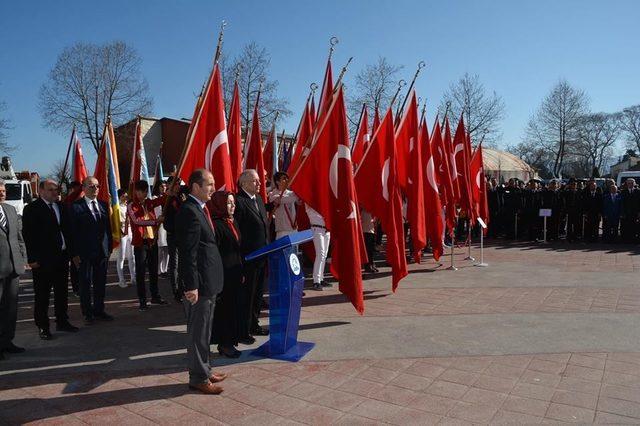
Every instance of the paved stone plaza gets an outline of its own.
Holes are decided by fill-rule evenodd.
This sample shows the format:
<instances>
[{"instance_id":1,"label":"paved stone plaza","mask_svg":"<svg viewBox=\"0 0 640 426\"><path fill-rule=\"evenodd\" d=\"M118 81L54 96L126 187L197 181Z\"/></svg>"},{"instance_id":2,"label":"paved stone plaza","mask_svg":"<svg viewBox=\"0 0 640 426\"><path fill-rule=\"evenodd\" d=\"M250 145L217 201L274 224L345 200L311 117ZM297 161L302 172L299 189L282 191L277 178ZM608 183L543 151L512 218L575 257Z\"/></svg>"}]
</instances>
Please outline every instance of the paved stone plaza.
<instances>
[{"instance_id":1,"label":"paved stone plaza","mask_svg":"<svg viewBox=\"0 0 640 426\"><path fill-rule=\"evenodd\" d=\"M109 277L107 311L116 317L115 322L83 327L77 299L70 298L70 321L83 328L76 334L56 333L52 322L53 341L40 341L32 319L33 294L30 280L24 279L21 288L17 343L28 351L0 362L0 424L39 422L66 424L294 424L478 424L593 423L640 424L640 252L631 246L603 245L560 245L533 246L516 244L489 246L484 253L489 268L474 268L461 251L455 256L458 272L447 271L431 260L410 267L410 275L402 281L396 294L392 294L388 268L381 268L381 273L365 281L366 315L361 317L335 288L319 293L308 290L304 302L299 340L315 342L317 346L302 362L292 363L253 358L249 354L253 347L239 347L244 352L240 360L213 359L217 370L229 373L222 396L207 396L190 391L186 385L183 312L180 305L159 306L139 313L134 288L120 289L113 270ZM169 299L168 283L163 279L160 290Z\"/></svg>"}]
</instances>

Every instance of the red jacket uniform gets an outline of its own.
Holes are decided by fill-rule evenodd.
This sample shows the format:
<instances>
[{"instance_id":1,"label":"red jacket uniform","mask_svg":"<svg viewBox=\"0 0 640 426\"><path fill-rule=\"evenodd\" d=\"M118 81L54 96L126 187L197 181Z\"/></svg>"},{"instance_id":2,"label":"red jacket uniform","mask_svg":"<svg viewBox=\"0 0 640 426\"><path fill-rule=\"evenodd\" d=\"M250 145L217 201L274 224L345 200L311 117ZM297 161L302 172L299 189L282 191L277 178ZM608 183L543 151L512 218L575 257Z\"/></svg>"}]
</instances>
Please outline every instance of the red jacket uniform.
<instances>
[{"instance_id":1,"label":"red jacket uniform","mask_svg":"<svg viewBox=\"0 0 640 426\"><path fill-rule=\"evenodd\" d=\"M143 245L145 237L145 228L151 226L153 229L154 242L157 238L157 235L159 223L154 212L155 207L163 205L167 197L163 195L163 196L153 199L145 199L144 204L139 201L130 202L127 208L127 213L128 225L132 231L132 246L139 247ZM145 220L145 207L147 215L148 219Z\"/></svg>"}]
</instances>

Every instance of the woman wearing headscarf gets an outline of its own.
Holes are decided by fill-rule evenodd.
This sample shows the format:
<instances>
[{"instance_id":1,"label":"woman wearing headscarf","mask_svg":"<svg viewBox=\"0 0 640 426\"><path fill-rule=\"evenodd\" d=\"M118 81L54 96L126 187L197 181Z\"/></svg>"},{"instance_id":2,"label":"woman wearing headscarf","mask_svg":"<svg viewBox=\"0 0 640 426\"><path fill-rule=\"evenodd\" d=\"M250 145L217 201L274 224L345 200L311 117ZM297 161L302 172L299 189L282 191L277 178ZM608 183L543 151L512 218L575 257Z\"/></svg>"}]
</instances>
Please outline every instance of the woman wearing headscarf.
<instances>
[{"instance_id":1,"label":"woman wearing headscarf","mask_svg":"<svg viewBox=\"0 0 640 426\"><path fill-rule=\"evenodd\" d=\"M224 283L222 292L217 297L214 315L211 342L218 344L217 348L219 353L223 356L236 359L242 353L236 349L240 335L240 306L242 295L242 286L244 281L243 272L242 256L240 250L240 234L238 228L234 222L235 200L233 193L225 191L219 191L214 193L209 203L209 208L214 224L219 249L222 259L224 270Z\"/></svg>"}]
</instances>

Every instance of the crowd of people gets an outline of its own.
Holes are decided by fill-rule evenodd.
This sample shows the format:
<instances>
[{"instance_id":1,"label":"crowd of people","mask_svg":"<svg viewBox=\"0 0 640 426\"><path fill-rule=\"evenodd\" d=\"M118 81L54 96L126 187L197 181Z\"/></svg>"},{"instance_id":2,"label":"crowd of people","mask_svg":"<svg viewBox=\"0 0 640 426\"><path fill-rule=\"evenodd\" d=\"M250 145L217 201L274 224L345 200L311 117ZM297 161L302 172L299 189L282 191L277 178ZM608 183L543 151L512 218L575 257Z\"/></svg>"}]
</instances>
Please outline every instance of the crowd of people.
<instances>
[{"instance_id":1,"label":"crowd of people","mask_svg":"<svg viewBox=\"0 0 640 426\"><path fill-rule=\"evenodd\" d=\"M323 280L331 237L321 215L303 203L288 187L288 174L281 172L274 174L266 204L260 194L260 180L255 170L246 170L240 175L238 192L214 191L215 183L211 173L199 168L192 173L187 183L160 182L152 192L147 181L139 180L132 185L132 197L125 188L118 191L120 214L120 241L114 244L108 205L98 199L100 185L95 177L89 176L81 183L73 183L63 199L57 181L47 179L39 183L39 198L26 206L22 218L4 201L6 194L4 183L0 180L0 360L7 353L22 353L24 349L14 344L17 315L18 278L28 268L32 269L34 293L34 320L41 340L52 339L49 317L50 294L53 289L56 331L73 333L79 330L68 319L68 282L79 298L85 326L114 319L105 309L105 292L108 261L114 254L120 287L135 286L140 311L147 311L150 305L167 305L159 286L159 275L167 276L173 298L184 306L189 338L187 348L191 387L208 394L220 394L225 374L211 374L209 363L210 344L215 344L221 356L236 358L240 356L238 345L255 343L255 336L268 336L269 330L259 324L260 311L265 307L263 292L267 271L264 259L247 262L245 256L274 240L309 227L313 232L313 290L320 291L330 285ZM505 186L490 178L486 183L490 216L489 237L515 239L540 240L544 231L541 210L547 210L546 239L597 241L602 221L602 239L607 242L622 241L636 244L640 237L640 192L633 179L628 179L620 190L609 179L601 189L594 179L586 182L570 179L564 185L554 179L546 185L535 179L526 184L511 178ZM374 260L376 248L382 242L379 224L367 211L361 211L362 226L369 262L362 267L368 272L377 272ZM466 239L465 221L461 220L456 239ZM125 263L128 267L130 280L126 280Z\"/></svg>"},{"instance_id":2,"label":"crowd of people","mask_svg":"<svg viewBox=\"0 0 640 426\"><path fill-rule=\"evenodd\" d=\"M491 225L488 230L488 237L535 241L544 239L544 216L541 216L541 210L551 210L542 213L548 215L546 222L546 240L550 241L564 239L568 242L581 241L591 243L601 240L610 243L616 242L633 243L640 243L640 191L634 179L628 178L619 189L612 179L604 179L602 187L598 186L596 180L579 180L572 178L564 183L554 179L545 184L535 178L526 183L511 178L506 185L499 185L494 178L487 182L487 197L489 208Z\"/></svg>"}]
</instances>

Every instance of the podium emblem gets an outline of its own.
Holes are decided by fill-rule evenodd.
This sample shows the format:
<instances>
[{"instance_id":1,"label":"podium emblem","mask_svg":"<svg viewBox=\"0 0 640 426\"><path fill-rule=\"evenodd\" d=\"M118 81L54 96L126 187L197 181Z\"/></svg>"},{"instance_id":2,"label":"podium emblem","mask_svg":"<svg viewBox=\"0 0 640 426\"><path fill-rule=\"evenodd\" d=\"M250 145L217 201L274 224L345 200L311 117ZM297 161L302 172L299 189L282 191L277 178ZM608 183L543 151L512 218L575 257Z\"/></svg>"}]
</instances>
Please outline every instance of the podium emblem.
<instances>
[{"instance_id":1,"label":"podium emblem","mask_svg":"<svg viewBox=\"0 0 640 426\"><path fill-rule=\"evenodd\" d=\"M291 253L289 259L289 264L291 269L294 274L295 275L299 275L301 271L300 263L298 258L295 253Z\"/></svg>"}]
</instances>

